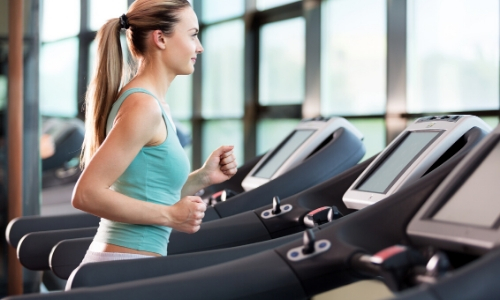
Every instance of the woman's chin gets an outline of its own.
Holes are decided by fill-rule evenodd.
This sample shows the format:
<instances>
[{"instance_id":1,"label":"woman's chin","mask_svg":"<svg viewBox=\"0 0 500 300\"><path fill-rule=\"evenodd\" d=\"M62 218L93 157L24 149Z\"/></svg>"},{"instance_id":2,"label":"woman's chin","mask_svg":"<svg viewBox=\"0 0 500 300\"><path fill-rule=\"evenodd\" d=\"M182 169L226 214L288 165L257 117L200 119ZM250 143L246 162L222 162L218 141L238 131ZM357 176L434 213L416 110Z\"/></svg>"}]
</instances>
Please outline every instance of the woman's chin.
<instances>
[{"instance_id":1,"label":"woman's chin","mask_svg":"<svg viewBox=\"0 0 500 300\"><path fill-rule=\"evenodd\" d=\"M193 67L183 70L182 70L177 74L180 75L191 75L195 70L194 66L191 66Z\"/></svg>"}]
</instances>

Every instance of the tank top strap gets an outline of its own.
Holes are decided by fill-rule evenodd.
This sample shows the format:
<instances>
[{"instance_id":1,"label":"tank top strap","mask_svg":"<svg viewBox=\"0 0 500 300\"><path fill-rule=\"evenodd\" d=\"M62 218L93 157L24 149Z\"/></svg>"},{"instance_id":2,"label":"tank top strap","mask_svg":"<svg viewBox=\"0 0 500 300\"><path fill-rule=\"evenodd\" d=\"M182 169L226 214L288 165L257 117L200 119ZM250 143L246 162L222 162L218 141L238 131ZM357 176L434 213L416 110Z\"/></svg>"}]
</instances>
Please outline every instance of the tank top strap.
<instances>
[{"instance_id":1,"label":"tank top strap","mask_svg":"<svg viewBox=\"0 0 500 300\"><path fill-rule=\"evenodd\" d=\"M153 97L157 102L162 112L163 117L165 121L170 123L169 127L167 123L167 128L172 127L176 132L176 128L170 117L165 111L161 103L152 93L147 90L143 88L130 88L122 93L118 99L113 104L107 119L106 128L106 133L107 135L113 126L114 120L121 106L126 98L130 95L134 93L144 93L149 95Z\"/></svg>"}]
</instances>

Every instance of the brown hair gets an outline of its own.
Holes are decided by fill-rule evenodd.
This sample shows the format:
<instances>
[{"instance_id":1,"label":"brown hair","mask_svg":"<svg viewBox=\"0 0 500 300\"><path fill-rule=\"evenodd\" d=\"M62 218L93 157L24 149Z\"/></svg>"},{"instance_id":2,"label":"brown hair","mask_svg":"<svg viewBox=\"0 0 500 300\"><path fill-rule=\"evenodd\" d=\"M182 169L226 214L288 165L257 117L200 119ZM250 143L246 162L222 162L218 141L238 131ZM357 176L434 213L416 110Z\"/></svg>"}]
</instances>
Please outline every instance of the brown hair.
<instances>
[{"instance_id":1,"label":"brown hair","mask_svg":"<svg viewBox=\"0 0 500 300\"><path fill-rule=\"evenodd\" d=\"M97 46L97 59L93 77L87 91L85 102L85 124L86 130L81 159L82 169L91 159L106 137L106 124L109 113L121 87L125 82L123 56L120 41L120 33L122 26L119 18L113 18L101 27L96 36ZM175 26L179 21L178 12L191 4L186 0L136 0L130 7L126 15L129 27L127 31L127 44L132 55L135 59L146 56L147 51L146 40L148 33L153 30L160 30L168 36L172 34Z\"/></svg>"}]
</instances>

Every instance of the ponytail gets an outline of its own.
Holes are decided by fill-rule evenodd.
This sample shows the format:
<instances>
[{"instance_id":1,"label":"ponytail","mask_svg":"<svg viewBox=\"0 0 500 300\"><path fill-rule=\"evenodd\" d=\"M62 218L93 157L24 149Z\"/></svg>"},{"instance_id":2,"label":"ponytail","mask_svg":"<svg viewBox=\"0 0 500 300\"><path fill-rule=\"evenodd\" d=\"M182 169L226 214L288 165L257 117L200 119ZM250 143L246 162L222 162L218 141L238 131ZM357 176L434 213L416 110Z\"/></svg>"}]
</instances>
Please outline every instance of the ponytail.
<instances>
[{"instance_id":1,"label":"ponytail","mask_svg":"<svg viewBox=\"0 0 500 300\"><path fill-rule=\"evenodd\" d=\"M123 63L123 56L120 41L120 33L121 27L119 19L115 18L108 21L97 33L96 40L98 46L97 51L97 59L96 66L92 80L88 88L85 101L85 123L86 131L81 160L82 169L90 160L104 140L106 135L106 127L107 117L117 96L122 83Z\"/></svg>"}]
</instances>

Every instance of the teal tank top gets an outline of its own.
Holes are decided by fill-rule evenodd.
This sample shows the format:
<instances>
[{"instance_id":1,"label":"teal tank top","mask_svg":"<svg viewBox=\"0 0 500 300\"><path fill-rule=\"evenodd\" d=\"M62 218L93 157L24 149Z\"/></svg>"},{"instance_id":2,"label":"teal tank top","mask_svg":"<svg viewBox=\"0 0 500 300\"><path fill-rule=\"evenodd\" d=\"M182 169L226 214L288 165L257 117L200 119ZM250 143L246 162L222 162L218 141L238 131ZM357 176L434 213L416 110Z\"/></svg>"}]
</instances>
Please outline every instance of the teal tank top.
<instances>
[{"instance_id":1,"label":"teal tank top","mask_svg":"<svg viewBox=\"0 0 500 300\"><path fill-rule=\"evenodd\" d=\"M180 200L181 190L187 179L190 169L189 161L177 137L174 127L157 98L167 130L167 138L159 145L143 147L125 171L110 188L115 191L135 199L163 205L172 205ZM142 251L148 251L167 256L167 249L171 228L163 226L130 224L112 221L101 217L100 225L94 240ZM132 93L145 93L154 97L150 92L141 88L133 88L124 92L113 105L107 120L106 134L110 131L118 111L124 100Z\"/></svg>"}]
</instances>

